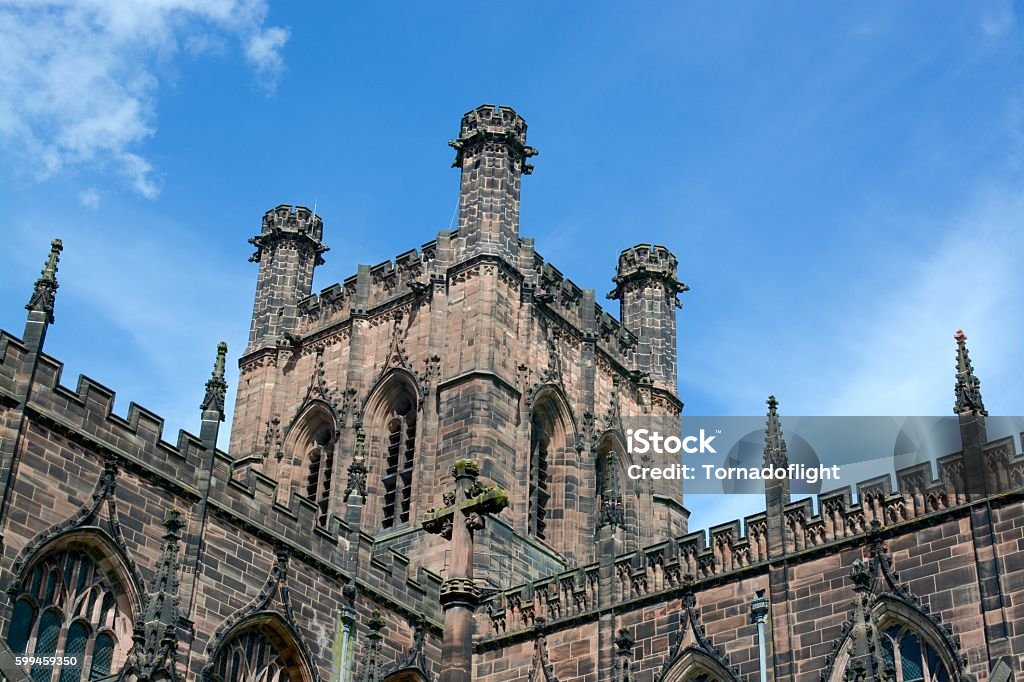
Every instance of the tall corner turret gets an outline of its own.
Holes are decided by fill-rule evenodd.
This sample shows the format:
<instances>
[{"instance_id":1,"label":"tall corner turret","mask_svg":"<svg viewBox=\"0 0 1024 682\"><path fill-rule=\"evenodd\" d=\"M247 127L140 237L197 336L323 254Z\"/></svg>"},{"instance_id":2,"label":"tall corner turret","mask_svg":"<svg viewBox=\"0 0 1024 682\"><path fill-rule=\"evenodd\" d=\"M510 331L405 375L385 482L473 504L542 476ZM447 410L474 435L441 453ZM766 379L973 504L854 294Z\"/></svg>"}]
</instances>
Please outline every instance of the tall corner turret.
<instances>
[{"instance_id":1,"label":"tall corner turret","mask_svg":"<svg viewBox=\"0 0 1024 682\"><path fill-rule=\"evenodd\" d=\"M534 169L527 161L539 152L526 144L527 125L523 117L507 106L481 105L462 116L458 138L448 143L457 151L453 166L461 169L458 234L465 256L483 253L501 255L513 260L518 248L521 177Z\"/></svg>"},{"instance_id":2,"label":"tall corner turret","mask_svg":"<svg viewBox=\"0 0 1024 682\"><path fill-rule=\"evenodd\" d=\"M329 248L323 243L323 220L307 207L282 204L264 214L261 233L248 241L257 248L250 260L259 263L259 270L247 353L272 345L294 329L297 319L297 302L311 293L315 266L324 264L323 255Z\"/></svg>"},{"instance_id":3,"label":"tall corner turret","mask_svg":"<svg viewBox=\"0 0 1024 682\"><path fill-rule=\"evenodd\" d=\"M681 306L677 296L690 288L677 280L678 260L665 246L640 244L622 251L618 260L617 273L613 280L617 287L607 297L620 302L620 319L623 325L638 338L635 356L636 370L648 374L653 385L677 393L676 309Z\"/></svg>"}]
</instances>

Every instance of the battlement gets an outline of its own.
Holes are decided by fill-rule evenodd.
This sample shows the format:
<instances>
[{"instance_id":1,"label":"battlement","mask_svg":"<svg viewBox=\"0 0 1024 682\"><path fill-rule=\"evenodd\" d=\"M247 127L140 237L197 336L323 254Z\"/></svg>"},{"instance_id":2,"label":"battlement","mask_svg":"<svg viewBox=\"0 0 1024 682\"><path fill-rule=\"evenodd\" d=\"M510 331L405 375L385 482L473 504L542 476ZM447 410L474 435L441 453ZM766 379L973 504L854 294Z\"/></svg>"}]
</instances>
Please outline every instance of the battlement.
<instances>
[{"instance_id":1,"label":"battlement","mask_svg":"<svg viewBox=\"0 0 1024 682\"><path fill-rule=\"evenodd\" d=\"M379 599L400 605L415 603L418 610L437 621L440 577L418 566L410 566L410 559L392 550L384 554L375 551L373 538L362 533L357 538L343 519L331 514L325 527L317 524L318 510L315 504L300 493L292 495L287 506L277 501L279 482L238 464L227 452L216 450L207 502L214 515L274 546L289 546L291 553L329 576L349 575ZM116 392L87 376L80 374L75 390L61 384L62 362L42 353L28 407L30 421L72 440L97 456L113 455L125 471L133 472L193 504L203 498L203 471L208 465L207 454L200 437L180 429L175 443L164 440L164 418L131 401L124 417L114 411ZM20 367L27 352L21 340L0 329L0 401L13 401ZM350 560L358 550L376 556L369 569L354 576ZM366 545L362 551L352 544Z\"/></svg>"},{"instance_id":2,"label":"battlement","mask_svg":"<svg viewBox=\"0 0 1024 682\"><path fill-rule=\"evenodd\" d=\"M677 274L678 260L666 247L659 245L639 244L625 249L621 252L618 260L617 271L618 276L623 277L645 274L653 276L668 276L674 278Z\"/></svg>"},{"instance_id":3,"label":"battlement","mask_svg":"<svg viewBox=\"0 0 1024 682\"><path fill-rule=\"evenodd\" d=\"M304 234L316 240L321 240L323 236L323 222L320 216L316 215L308 208L304 206L282 204L264 213L261 230L265 234L276 230L280 231Z\"/></svg>"},{"instance_id":4,"label":"battlement","mask_svg":"<svg viewBox=\"0 0 1024 682\"><path fill-rule=\"evenodd\" d=\"M322 243L323 233L323 220L306 207L282 204L268 211L263 215L261 233L248 241L258 249L250 259L253 263L260 261L263 250L273 242L286 238L297 239L312 251L317 266L325 263L321 255L330 249Z\"/></svg>"},{"instance_id":5,"label":"battlement","mask_svg":"<svg viewBox=\"0 0 1024 682\"><path fill-rule=\"evenodd\" d=\"M366 304L364 312L416 292L427 285L428 275L435 272L438 247L437 240L431 240L418 249L410 249L397 255L392 259L371 266L369 270L370 279L366 297ZM358 287L358 276L352 275L340 283L335 283L300 300L297 305L299 319L296 331L301 334L312 332L321 327L343 321L352 314ZM445 235L455 235L445 231Z\"/></svg>"},{"instance_id":6,"label":"battlement","mask_svg":"<svg viewBox=\"0 0 1024 682\"><path fill-rule=\"evenodd\" d=\"M538 253L533 252L533 267L537 275L537 294L541 295L546 305L571 323L580 328L584 327L584 318L588 317L581 307L584 290L572 280L566 277L555 267L549 263ZM621 322L595 302L594 305L593 318L599 345L608 355L624 365L628 364L629 353L636 346L637 338L635 334L623 326Z\"/></svg>"},{"instance_id":7,"label":"battlement","mask_svg":"<svg viewBox=\"0 0 1024 682\"><path fill-rule=\"evenodd\" d=\"M884 475L856 484L856 502L849 486L786 504L783 514L787 531L784 541L785 558L792 562L819 554L825 548L862 540L869 532L888 532L906 524L930 524L933 517L968 512L970 505L962 475L964 453L958 452L936 459L938 477L933 474L931 461L897 470L895 487L890 476ZM733 520L615 557L612 603L619 605L663 600L689 580L713 583L728 575L764 571L768 562L783 558L769 555L767 514L762 512L738 520ZM551 628L559 628L559 622L572 623L598 615L597 586L599 571L596 563L497 592L483 600L480 611L488 617L479 619L484 641L532 629L542 616ZM1024 455L1016 451L1013 439L1008 437L984 445L983 458L1000 490L1021 492L1024 481Z\"/></svg>"},{"instance_id":8,"label":"battlement","mask_svg":"<svg viewBox=\"0 0 1024 682\"><path fill-rule=\"evenodd\" d=\"M527 125L523 117L510 107L485 104L465 113L461 121L459 137L462 141L482 134L502 134L517 142L521 145L525 145Z\"/></svg>"},{"instance_id":9,"label":"battlement","mask_svg":"<svg viewBox=\"0 0 1024 682\"><path fill-rule=\"evenodd\" d=\"M630 283L642 280L660 281L666 285L668 294L674 298L675 295L689 290L688 286L677 280L678 259L665 247L659 245L639 244L621 251L617 266L617 275L612 279L617 288L608 294L608 298L621 300Z\"/></svg>"},{"instance_id":10,"label":"battlement","mask_svg":"<svg viewBox=\"0 0 1024 682\"><path fill-rule=\"evenodd\" d=\"M448 142L456 151L456 157L452 167L464 168L466 158L481 151L493 150L498 148L487 144L494 143L505 145L514 162L513 166L523 174L532 174L533 166L525 162L531 157L537 155L537 150L526 145L526 137L527 125L524 119L509 106L482 105L464 114L461 122L459 138Z\"/></svg>"}]
</instances>

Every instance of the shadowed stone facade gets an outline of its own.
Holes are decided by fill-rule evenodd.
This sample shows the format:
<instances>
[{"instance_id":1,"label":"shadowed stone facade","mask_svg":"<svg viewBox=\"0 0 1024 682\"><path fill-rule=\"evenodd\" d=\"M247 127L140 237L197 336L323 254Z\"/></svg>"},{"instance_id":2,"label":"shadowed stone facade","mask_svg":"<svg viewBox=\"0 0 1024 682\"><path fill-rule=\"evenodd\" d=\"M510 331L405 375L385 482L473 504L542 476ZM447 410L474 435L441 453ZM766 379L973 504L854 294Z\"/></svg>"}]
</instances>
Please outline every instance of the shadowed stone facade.
<instances>
[{"instance_id":1,"label":"shadowed stone facade","mask_svg":"<svg viewBox=\"0 0 1024 682\"><path fill-rule=\"evenodd\" d=\"M199 436L181 432L173 444L164 440L162 419L132 402L125 417L112 413L114 392L84 376L70 389L43 344L54 317L60 244L56 242L30 298L24 334L0 336L0 528L2 671L12 675L14 654L73 655L78 662L58 669L36 665L30 679L220 680L282 682L352 681L623 682L756 681L771 680L1021 680L1024 670L1024 462L1011 439L988 442L980 387L962 333L957 335L955 410L960 420L963 451L857 486L794 502L781 481L766 486L765 513L691 533L678 482L629 480L630 463L666 466L672 459L634 462L625 449L625 427L639 419L665 433L679 433L682 405L677 393L676 310L681 292L677 258L664 247L641 244L621 251L613 278L618 320L539 255L518 229L521 182L537 152L526 144L526 122L510 108L482 106L464 115L454 147L461 178L458 228L313 294L313 274L327 250L323 220L303 207L280 206L267 213L253 242L258 271L251 331L243 356L228 453L215 448L224 413L226 347L220 346L200 406ZM778 401L769 399L764 455L768 463L788 462Z\"/></svg>"}]
</instances>

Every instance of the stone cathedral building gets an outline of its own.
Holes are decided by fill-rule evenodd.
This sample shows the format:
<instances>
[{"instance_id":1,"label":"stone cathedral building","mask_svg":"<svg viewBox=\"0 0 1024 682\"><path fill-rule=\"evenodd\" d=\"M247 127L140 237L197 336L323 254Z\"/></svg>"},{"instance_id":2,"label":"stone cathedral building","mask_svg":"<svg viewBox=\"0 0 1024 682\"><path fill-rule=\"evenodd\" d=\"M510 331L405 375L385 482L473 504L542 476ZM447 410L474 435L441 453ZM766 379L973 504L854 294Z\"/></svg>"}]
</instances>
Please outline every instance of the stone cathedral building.
<instances>
[{"instance_id":1,"label":"stone cathedral building","mask_svg":"<svg viewBox=\"0 0 1024 682\"><path fill-rule=\"evenodd\" d=\"M569 281L519 233L520 182L532 169L524 119L508 107L482 106L464 115L453 149L461 177L458 227L313 294L311 282L331 239L319 215L285 204L266 213L252 242L258 273L250 336L243 353L228 452L215 448L224 413L226 347L220 347L201 401L198 433L165 434L161 418L132 402L125 415L112 412L114 392L91 378L68 379L43 345L54 319L60 244L57 240L29 299L24 332L0 335L0 670L7 679L274 682L758 682L1024 680L1024 461L1011 439L988 442L983 400L962 333L956 340L955 412L959 415L962 451L811 500L793 501L783 480L766 485L764 512L708 529L690 529L681 486L673 481L631 481L624 472L631 463L668 466L670 457L635 462L624 446L625 425L640 420L670 434L682 429L676 358L678 296L688 288L677 279L677 258L661 245L627 247L608 267L619 315L603 310L594 292ZM787 462L784 422L772 397L766 421L765 461Z\"/></svg>"}]
</instances>

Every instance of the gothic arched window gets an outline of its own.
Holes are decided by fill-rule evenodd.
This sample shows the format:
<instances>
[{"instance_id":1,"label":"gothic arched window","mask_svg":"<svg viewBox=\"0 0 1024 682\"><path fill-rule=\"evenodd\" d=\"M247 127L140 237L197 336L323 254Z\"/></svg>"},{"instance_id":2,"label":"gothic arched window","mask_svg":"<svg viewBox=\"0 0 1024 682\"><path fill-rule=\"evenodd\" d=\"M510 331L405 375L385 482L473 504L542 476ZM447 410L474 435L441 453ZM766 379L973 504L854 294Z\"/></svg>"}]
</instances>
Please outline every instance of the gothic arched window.
<instances>
[{"instance_id":1,"label":"gothic arched window","mask_svg":"<svg viewBox=\"0 0 1024 682\"><path fill-rule=\"evenodd\" d=\"M318 509L317 522L320 526L325 526L330 512L330 496L334 465L334 455L335 445L333 431L327 424L322 424L313 434L312 441L307 452L306 496L315 503Z\"/></svg>"},{"instance_id":2,"label":"gothic arched window","mask_svg":"<svg viewBox=\"0 0 1024 682\"><path fill-rule=\"evenodd\" d=\"M15 602L7 642L14 654L38 657L56 656L69 661L65 666L35 666L29 671L33 682L84 682L106 677L113 673L115 657L123 658L123 650L128 644L125 634L131 622L130 607L116 579L112 577L86 552L76 549L66 549L49 554L35 564L24 578L15 594Z\"/></svg>"},{"instance_id":3,"label":"gothic arched window","mask_svg":"<svg viewBox=\"0 0 1024 682\"><path fill-rule=\"evenodd\" d=\"M409 522L412 497L412 485L416 448L416 403L406 391L401 391L390 403L384 429L385 467L382 479L384 499L382 528L389 528Z\"/></svg>"},{"instance_id":4,"label":"gothic arched window","mask_svg":"<svg viewBox=\"0 0 1024 682\"><path fill-rule=\"evenodd\" d=\"M893 625L884 630L881 637L883 653L887 663L894 668L896 682L949 682L950 677L945 665L934 648L920 638L916 633L902 625Z\"/></svg>"},{"instance_id":5,"label":"gothic arched window","mask_svg":"<svg viewBox=\"0 0 1024 682\"><path fill-rule=\"evenodd\" d=\"M551 495L549 485L550 452L552 448L552 425L550 419L539 413L535 413L531 422L531 437L529 475L529 532L541 541L547 538L547 519Z\"/></svg>"},{"instance_id":6,"label":"gothic arched window","mask_svg":"<svg viewBox=\"0 0 1024 682\"><path fill-rule=\"evenodd\" d=\"M299 677L291 674L279 647L260 631L250 630L235 637L223 647L215 660L213 668L215 674L225 682L298 682Z\"/></svg>"}]
</instances>

